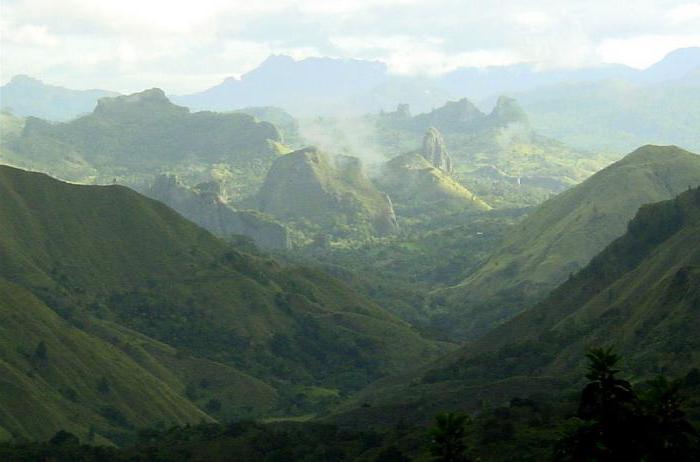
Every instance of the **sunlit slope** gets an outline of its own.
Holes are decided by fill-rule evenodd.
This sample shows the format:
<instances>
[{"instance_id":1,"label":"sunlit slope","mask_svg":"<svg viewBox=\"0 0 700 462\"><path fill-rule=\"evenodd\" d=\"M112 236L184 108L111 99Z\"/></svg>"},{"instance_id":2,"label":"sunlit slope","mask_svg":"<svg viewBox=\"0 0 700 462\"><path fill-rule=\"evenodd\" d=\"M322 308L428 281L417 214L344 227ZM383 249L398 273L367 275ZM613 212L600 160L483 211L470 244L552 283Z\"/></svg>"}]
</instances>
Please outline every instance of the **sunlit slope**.
<instances>
[{"instance_id":1,"label":"sunlit slope","mask_svg":"<svg viewBox=\"0 0 700 462\"><path fill-rule=\"evenodd\" d=\"M671 377L682 377L694 368L700 367L700 342L697 335L700 323L700 188L694 188L671 200L643 206L630 224L627 232L604 249L582 270L557 288L543 301L456 352L421 370L375 383L333 418L348 425L393 425L385 417L429 421L436 412L447 409L476 409L508 402L514 397L540 396L547 400L578 385L585 362L584 354L590 347L611 346L623 355L625 368L636 382L650 378L661 371Z\"/></svg>"},{"instance_id":2,"label":"sunlit slope","mask_svg":"<svg viewBox=\"0 0 700 462\"><path fill-rule=\"evenodd\" d=\"M645 146L633 152L620 161L599 172L581 184L545 202L510 232L500 247L488 261L461 284L444 292L449 304L466 323L465 335L476 333L524 308L529 304L545 296L550 290L587 264L591 258L613 240L624 233L628 222L641 205L668 199L691 187L700 185L700 156L675 147Z\"/></svg>"},{"instance_id":3,"label":"sunlit slope","mask_svg":"<svg viewBox=\"0 0 700 462\"><path fill-rule=\"evenodd\" d=\"M68 323L25 289L4 280L0 280L0 380L0 425L17 436L47 438L59 429L64 428L86 438L91 429L104 441L129 430L131 426L153 425L158 422L183 423L211 419L206 414L181 395L180 384L177 380L162 380L118 348Z\"/></svg>"},{"instance_id":4,"label":"sunlit slope","mask_svg":"<svg viewBox=\"0 0 700 462\"><path fill-rule=\"evenodd\" d=\"M408 324L400 321L335 279L314 270L282 265L268 258L241 253L159 203L120 186L80 186L60 182L43 175L6 167L0 167L0 276L28 290L72 325L130 352L126 344L141 345L138 359L161 380L175 380L180 394L212 416L226 420L268 412L272 406L286 410L291 387L324 387L339 391L352 391L379 377L434 358L442 351L436 344L419 336ZM286 393L279 400L275 390ZM220 403L207 407L211 399Z\"/></svg>"}]
</instances>

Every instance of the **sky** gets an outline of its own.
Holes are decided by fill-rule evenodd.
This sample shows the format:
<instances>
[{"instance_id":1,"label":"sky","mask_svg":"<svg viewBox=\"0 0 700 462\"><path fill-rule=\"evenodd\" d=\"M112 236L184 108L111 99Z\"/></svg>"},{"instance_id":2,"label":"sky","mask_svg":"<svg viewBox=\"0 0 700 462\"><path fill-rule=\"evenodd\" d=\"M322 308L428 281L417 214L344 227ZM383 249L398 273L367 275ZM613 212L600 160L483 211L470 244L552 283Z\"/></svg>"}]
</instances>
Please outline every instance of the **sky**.
<instances>
[{"instance_id":1,"label":"sky","mask_svg":"<svg viewBox=\"0 0 700 462\"><path fill-rule=\"evenodd\" d=\"M0 82L4 83L16 74L27 74L49 83L75 88L101 88L127 93L157 86L174 95L197 91L215 85L228 76L238 76L252 69L271 54L287 54L297 59L314 56L382 60L393 73L411 75L440 74L462 66L484 66L531 62L543 69L586 67L615 62L638 68L648 67L673 49L700 45L700 1L600 0L481 0L195 0L0 0Z\"/></svg>"}]
</instances>

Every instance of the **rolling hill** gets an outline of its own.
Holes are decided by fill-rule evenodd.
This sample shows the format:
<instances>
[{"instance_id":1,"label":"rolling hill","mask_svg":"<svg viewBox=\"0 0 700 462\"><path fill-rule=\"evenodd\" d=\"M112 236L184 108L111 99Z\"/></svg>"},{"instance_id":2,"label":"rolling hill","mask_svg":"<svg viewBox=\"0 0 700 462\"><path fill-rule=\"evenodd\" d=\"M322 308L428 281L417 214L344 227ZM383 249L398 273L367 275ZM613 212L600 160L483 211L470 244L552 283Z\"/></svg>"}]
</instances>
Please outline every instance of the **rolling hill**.
<instances>
[{"instance_id":1,"label":"rolling hill","mask_svg":"<svg viewBox=\"0 0 700 462\"><path fill-rule=\"evenodd\" d=\"M159 203L120 186L85 186L63 183L47 176L0 165L0 268L2 311L8 327L0 330L3 345L2 368L11 376L23 377L28 386L19 391L12 381L2 380L0 426L9 432L35 437L50 434L81 414L84 423L69 426L83 435L92 426L99 437L117 441L143 424L184 422L212 418L230 419L269 413L297 413L317 410L339 393L348 393L381 376L436 357L443 348L418 336L411 328L333 278L307 268L285 266L267 258L241 253ZM40 421L31 416L49 407L53 417ZM21 412L11 406L20 401L28 408Z\"/></svg>"},{"instance_id":2,"label":"rolling hill","mask_svg":"<svg viewBox=\"0 0 700 462\"><path fill-rule=\"evenodd\" d=\"M661 372L671 377L681 377L700 365L700 345L696 333L699 327L700 284L700 187L682 193L674 199L642 206L623 235L610 244L583 269L569 278L540 303L496 328L480 339L428 366L401 376L382 380L368 388L334 417L335 421L360 428L369 425L393 425L386 417L427 422L435 413L446 409L476 411L487 409L513 399L534 397L541 402L554 400L571 390L579 387L585 360L584 353L591 347L612 346L625 358L624 368L634 381L649 379Z\"/></svg>"},{"instance_id":3,"label":"rolling hill","mask_svg":"<svg viewBox=\"0 0 700 462\"><path fill-rule=\"evenodd\" d=\"M554 197L540 206L510 232L488 261L457 286L440 292L454 315L462 321L453 332L465 338L481 335L491 327L546 296L548 292L585 266L604 247L625 232L627 223L641 205L671 198L690 187L700 185L700 157L676 147L645 146L631 153L621 160L597 173L581 184ZM455 326L453 318L448 323Z\"/></svg>"}]
</instances>

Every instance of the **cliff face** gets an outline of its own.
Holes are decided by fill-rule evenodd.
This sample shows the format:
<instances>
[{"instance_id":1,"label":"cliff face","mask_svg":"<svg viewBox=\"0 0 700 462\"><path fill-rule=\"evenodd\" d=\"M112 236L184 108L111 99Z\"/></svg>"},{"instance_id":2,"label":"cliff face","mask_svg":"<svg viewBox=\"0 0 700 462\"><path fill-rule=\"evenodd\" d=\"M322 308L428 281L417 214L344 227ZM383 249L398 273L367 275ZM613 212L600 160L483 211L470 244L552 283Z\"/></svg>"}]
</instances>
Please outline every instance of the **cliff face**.
<instances>
[{"instance_id":1,"label":"cliff face","mask_svg":"<svg viewBox=\"0 0 700 462\"><path fill-rule=\"evenodd\" d=\"M257 197L258 209L284 220L297 220L301 219L324 226L330 226L342 222L350 224L367 224L377 233L382 234L394 232L398 229L391 201L372 184L365 174L359 159L346 156L339 156L332 158L313 147L296 151L278 158L272 166Z\"/></svg>"},{"instance_id":2,"label":"cliff face","mask_svg":"<svg viewBox=\"0 0 700 462\"><path fill-rule=\"evenodd\" d=\"M382 174L378 180L379 185L393 197L403 212L420 211L427 207L433 210L437 207L462 208L477 210L488 210L489 206L451 176L454 170L453 161L447 150L443 137L438 129L431 127L426 131L421 150L397 156L385 164L382 170Z\"/></svg>"},{"instance_id":3,"label":"cliff face","mask_svg":"<svg viewBox=\"0 0 700 462\"><path fill-rule=\"evenodd\" d=\"M427 160L431 162L433 166L449 174L452 174L454 170L452 159L448 152L448 151L441 133L435 127L430 127L426 132L423 141L423 155Z\"/></svg>"},{"instance_id":4,"label":"cliff face","mask_svg":"<svg viewBox=\"0 0 700 462\"><path fill-rule=\"evenodd\" d=\"M256 212L235 210L223 202L220 198L220 185L215 182L204 183L194 188L189 188L179 182L175 176L169 175L160 175L144 193L149 196L166 204L185 217L216 235L223 237L229 237L234 234L249 236L260 248L275 249L284 249L290 247L288 232L284 226L269 219Z\"/></svg>"}]
</instances>

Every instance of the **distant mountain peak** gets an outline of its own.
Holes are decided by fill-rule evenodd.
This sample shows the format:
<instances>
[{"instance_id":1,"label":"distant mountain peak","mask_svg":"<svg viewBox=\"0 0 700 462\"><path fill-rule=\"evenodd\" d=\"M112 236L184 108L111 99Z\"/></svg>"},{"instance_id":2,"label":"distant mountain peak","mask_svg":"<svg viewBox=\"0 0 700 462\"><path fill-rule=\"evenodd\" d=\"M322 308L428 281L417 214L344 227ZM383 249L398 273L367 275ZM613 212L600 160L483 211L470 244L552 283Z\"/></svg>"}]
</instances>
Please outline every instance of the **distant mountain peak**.
<instances>
[{"instance_id":1,"label":"distant mountain peak","mask_svg":"<svg viewBox=\"0 0 700 462\"><path fill-rule=\"evenodd\" d=\"M519 122L524 123L528 123L528 118L525 112L514 98L503 95L500 95L496 104L490 115L490 117L502 123L515 123Z\"/></svg>"},{"instance_id":2,"label":"distant mountain peak","mask_svg":"<svg viewBox=\"0 0 700 462\"><path fill-rule=\"evenodd\" d=\"M95 114L104 114L109 113L139 111L146 107L151 110L158 109L182 113L189 112L189 109L172 103L165 94L163 90L159 88L153 88L128 95L100 98L95 109Z\"/></svg>"},{"instance_id":3,"label":"distant mountain peak","mask_svg":"<svg viewBox=\"0 0 700 462\"><path fill-rule=\"evenodd\" d=\"M12 77L9 83L15 85L21 85L34 84L45 85L42 81L38 79L25 74L19 74Z\"/></svg>"}]
</instances>

